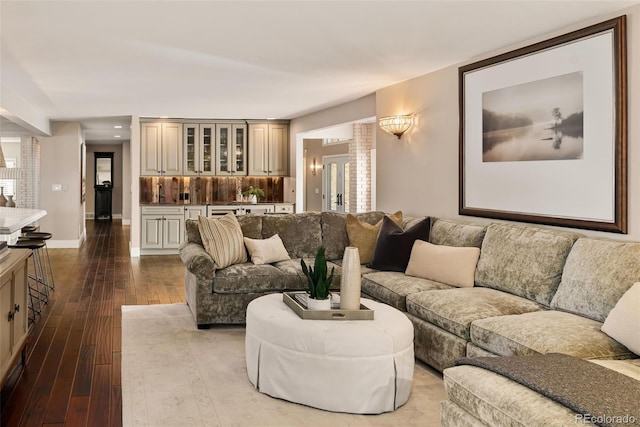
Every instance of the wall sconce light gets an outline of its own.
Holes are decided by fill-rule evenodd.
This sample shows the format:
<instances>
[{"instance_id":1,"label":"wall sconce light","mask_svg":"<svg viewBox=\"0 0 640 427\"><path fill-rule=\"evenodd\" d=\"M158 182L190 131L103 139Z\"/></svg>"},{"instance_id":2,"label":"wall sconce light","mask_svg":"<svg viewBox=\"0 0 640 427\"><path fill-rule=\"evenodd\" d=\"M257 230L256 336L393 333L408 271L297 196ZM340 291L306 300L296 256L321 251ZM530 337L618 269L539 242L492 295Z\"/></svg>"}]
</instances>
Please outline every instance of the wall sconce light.
<instances>
[{"instance_id":1,"label":"wall sconce light","mask_svg":"<svg viewBox=\"0 0 640 427\"><path fill-rule=\"evenodd\" d=\"M317 167L316 158L314 157L312 161L311 170L313 176L315 176L317 172Z\"/></svg>"},{"instance_id":2,"label":"wall sconce light","mask_svg":"<svg viewBox=\"0 0 640 427\"><path fill-rule=\"evenodd\" d=\"M399 140L403 133L407 131L413 124L413 117L410 115L397 115L391 116L383 117L379 119L379 125L381 129L388 133L395 135Z\"/></svg>"}]
</instances>

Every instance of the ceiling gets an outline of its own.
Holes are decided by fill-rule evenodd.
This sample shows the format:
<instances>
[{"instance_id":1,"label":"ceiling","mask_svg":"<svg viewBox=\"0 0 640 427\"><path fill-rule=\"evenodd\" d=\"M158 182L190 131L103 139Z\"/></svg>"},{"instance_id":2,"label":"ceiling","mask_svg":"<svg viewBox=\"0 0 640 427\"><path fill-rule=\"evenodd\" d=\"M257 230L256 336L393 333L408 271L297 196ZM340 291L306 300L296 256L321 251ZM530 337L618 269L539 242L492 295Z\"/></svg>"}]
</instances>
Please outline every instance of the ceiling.
<instances>
[{"instance_id":1,"label":"ceiling","mask_svg":"<svg viewBox=\"0 0 640 427\"><path fill-rule=\"evenodd\" d=\"M620 10L639 1L302 1L57 1L0 1L0 32L3 87L8 84L35 109L51 120L80 120L88 142L115 142L129 138L129 116L196 118L294 118L364 96L376 90L593 17ZM7 119L0 120L0 136L8 131ZM123 125L122 131L112 128L117 124ZM0 97L0 107L7 108Z\"/></svg>"}]
</instances>

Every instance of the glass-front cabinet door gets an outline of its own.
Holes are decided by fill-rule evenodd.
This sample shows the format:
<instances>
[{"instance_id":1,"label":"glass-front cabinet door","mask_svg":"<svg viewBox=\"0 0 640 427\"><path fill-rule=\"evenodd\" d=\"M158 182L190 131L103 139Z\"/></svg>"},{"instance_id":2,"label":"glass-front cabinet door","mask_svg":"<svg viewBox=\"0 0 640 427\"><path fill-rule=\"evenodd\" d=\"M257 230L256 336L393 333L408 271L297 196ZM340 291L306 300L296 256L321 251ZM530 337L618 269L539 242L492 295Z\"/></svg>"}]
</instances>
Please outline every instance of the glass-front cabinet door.
<instances>
[{"instance_id":1,"label":"glass-front cabinet door","mask_svg":"<svg viewBox=\"0 0 640 427\"><path fill-rule=\"evenodd\" d=\"M246 161L247 157L246 154L247 138L246 125L233 125L234 147L234 173L242 175L246 175L247 171L246 166Z\"/></svg>"},{"instance_id":2,"label":"glass-front cabinet door","mask_svg":"<svg viewBox=\"0 0 640 427\"><path fill-rule=\"evenodd\" d=\"M246 175L246 125L242 124L216 124L216 145L217 159L216 174L221 175Z\"/></svg>"},{"instance_id":3,"label":"glass-front cabinet door","mask_svg":"<svg viewBox=\"0 0 640 427\"><path fill-rule=\"evenodd\" d=\"M189 124L185 124L183 128L184 136L183 134L184 160L184 166L183 171L184 175L199 175L199 170L198 141L199 127L196 123L195 125Z\"/></svg>"},{"instance_id":4,"label":"glass-front cabinet door","mask_svg":"<svg viewBox=\"0 0 640 427\"><path fill-rule=\"evenodd\" d=\"M214 152L214 142L215 124L185 124L183 128L184 152L184 175L215 175L214 163L215 161Z\"/></svg>"},{"instance_id":5,"label":"glass-front cabinet door","mask_svg":"<svg viewBox=\"0 0 640 427\"><path fill-rule=\"evenodd\" d=\"M201 175L214 175L215 171L214 164L215 164L214 147L214 143L215 125L210 125L200 124L200 155L201 153L200 172Z\"/></svg>"}]
</instances>

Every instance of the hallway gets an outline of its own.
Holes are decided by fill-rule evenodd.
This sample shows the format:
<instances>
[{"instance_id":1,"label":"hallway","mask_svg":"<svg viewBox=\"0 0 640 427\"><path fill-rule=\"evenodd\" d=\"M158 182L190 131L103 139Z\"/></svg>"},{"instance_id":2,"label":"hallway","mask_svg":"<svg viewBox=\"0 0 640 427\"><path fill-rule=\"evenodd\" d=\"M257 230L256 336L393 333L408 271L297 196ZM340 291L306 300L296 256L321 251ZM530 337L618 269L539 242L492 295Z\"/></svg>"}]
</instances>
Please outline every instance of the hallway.
<instances>
[{"instance_id":1,"label":"hallway","mask_svg":"<svg viewBox=\"0 0 640 427\"><path fill-rule=\"evenodd\" d=\"M52 294L49 303L30 330L26 369L15 369L1 393L1 425L6 427L19 426L120 426L122 407L120 382L121 320L121 306L157 304L184 302L184 269L178 255L129 258L129 227L115 221L87 221L87 239L80 249L50 249L51 261L54 266L56 289Z\"/></svg>"}]
</instances>

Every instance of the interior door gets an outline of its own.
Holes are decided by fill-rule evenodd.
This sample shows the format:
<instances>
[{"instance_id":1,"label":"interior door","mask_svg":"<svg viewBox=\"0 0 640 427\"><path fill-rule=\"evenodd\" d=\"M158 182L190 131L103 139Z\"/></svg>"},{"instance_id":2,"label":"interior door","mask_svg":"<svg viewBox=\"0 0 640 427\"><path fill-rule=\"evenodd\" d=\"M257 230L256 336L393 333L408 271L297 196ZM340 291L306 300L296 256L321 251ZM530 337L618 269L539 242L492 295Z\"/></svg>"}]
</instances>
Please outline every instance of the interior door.
<instances>
[{"instance_id":1,"label":"interior door","mask_svg":"<svg viewBox=\"0 0 640 427\"><path fill-rule=\"evenodd\" d=\"M349 207L349 156L328 156L323 158L323 172L324 176L323 185L323 211L346 213L344 212L350 212Z\"/></svg>"}]
</instances>

